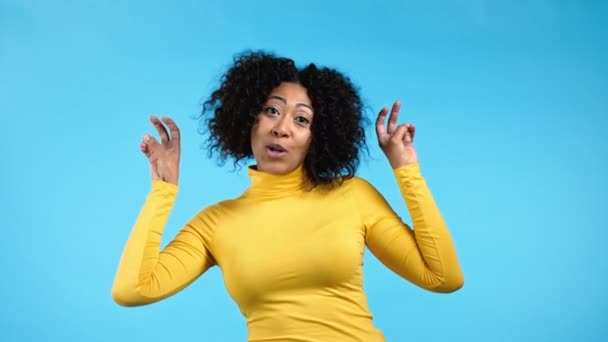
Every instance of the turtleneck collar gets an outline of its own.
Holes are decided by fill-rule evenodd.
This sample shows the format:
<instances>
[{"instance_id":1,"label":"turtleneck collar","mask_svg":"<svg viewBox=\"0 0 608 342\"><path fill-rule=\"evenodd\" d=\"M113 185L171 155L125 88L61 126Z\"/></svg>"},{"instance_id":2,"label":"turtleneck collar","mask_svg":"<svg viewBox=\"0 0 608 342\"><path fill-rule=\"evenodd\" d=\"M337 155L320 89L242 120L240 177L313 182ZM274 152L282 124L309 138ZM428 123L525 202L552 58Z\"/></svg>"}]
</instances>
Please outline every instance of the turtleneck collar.
<instances>
[{"instance_id":1,"label":"turtleneck collar","mask_svg":"<svg viewBox=\"0 0 608 342\"><path fill-rule=\"evenodd\" d=\"M245 197L258 197L269 198L289 196L306 190L310 184L307 180L303 166L301 165L290 173L282 175L276 175L258 170L256 165L252 165L247 168L248 175L251 181L251 184L244 194Z\"/></svg>"}]
</instances>

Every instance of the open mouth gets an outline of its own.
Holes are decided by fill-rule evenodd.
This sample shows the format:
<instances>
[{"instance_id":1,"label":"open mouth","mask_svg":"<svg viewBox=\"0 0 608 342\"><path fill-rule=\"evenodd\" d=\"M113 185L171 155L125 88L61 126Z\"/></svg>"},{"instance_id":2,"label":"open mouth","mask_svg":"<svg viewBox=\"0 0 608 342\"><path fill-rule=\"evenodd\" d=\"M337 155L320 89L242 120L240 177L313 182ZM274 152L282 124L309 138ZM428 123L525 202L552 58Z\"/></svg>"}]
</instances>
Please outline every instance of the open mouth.
<instances>
[{"instance_id":1,"label":"open mouth","mask_svg":"<svg viewBox=\"0 0 608 342\"><path fill-rule=\"evenodd\" d=\"M280 145L276 144L271 144L266 146L266 150L269 156L272 157L280 157L286 154L287 150Z\"/></svg>"},{"instance_id":2,"label":"open mouth","mask_svg":"<svg viewBox=\"0 0 608 342\"><path fill-rule=\"evenodd\" d=\"M281 146L282 145L274 144L270 144L272 145L268 145L267 148L275 152L286 152L286 149Z\"/></svg>"}]
</instances>

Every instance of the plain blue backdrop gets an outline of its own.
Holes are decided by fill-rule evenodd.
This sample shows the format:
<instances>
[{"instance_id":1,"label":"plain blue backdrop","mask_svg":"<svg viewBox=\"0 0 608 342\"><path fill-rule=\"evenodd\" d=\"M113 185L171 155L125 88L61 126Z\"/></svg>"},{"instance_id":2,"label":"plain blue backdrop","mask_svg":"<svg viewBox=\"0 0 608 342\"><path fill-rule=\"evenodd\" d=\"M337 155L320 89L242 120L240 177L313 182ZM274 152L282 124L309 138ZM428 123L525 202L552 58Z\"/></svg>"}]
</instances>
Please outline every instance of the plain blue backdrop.
<instances>
[{"instance_id":1,"label":"plain blue backdrop","mask_svg":"<svg viewBox=\"0 0 608 342\"><path fill-rule=\"evenodd\" d=\"M245 321L224 289L220 271L215 267L187 289L155 305L124 309L113 302L110 295L114 273L125 242L150 186L147 162L137 148L143 133L154 131L147 118L151 114L172 116L181 127L183 149L179 196L165 232L165 244L199 208L238 194L250 183L245 172L217 166L201 147L204 137L197 133L200 106L236 53L248 49L264 49L293 58L300 65L312 62L341 69L360 87L373 119L377 111L399 98L403 103L400 121L417 124L416 142L423 172L453 235L465 275L465 288L450 295L432 294L405 282L366 253L365 285L374 319L389 341L605 341L608 337L608 299L605 289L608 278L606 206L608 147L608 76L607 3L603 1L545 0L488 1L484 0L426 1L239 1L66 1L0 0L0 92L1 138L0 341L246 341ZM405 220L410 220L386 160L377 147L372 127L367 133L371 153L357 172L378 188Z\"/></svg>"}]
</instances>

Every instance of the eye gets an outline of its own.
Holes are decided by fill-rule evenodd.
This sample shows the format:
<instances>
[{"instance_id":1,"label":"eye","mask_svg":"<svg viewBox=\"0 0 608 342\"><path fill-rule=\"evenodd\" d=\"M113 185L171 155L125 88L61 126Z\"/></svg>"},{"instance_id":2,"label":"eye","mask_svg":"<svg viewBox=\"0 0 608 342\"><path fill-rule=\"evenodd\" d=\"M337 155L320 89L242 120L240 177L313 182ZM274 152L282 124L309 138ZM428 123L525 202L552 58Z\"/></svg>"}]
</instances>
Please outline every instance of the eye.
<instances>
[{"instance_id":1,"label":"eye","mask_svg":"<svg viewBox=\"0 0 608 342\"><path fill-rule=\"evenodd\" d=\"M279 114L278 110L276 108L272 107L266 107L264 110L264 112L271 115L275 115Z\"/></svg>"},{"instance_id":2,"label":"eye","mask_svg":"<svg viewBox=\"0 0 608 342\"><path fill-rule=\"evenodd\" d=\"M298 116L296 119L296 121L298 124L305 125L309 124L310 122L306 117L302 116Z\"/></svg>"}]
</instances>

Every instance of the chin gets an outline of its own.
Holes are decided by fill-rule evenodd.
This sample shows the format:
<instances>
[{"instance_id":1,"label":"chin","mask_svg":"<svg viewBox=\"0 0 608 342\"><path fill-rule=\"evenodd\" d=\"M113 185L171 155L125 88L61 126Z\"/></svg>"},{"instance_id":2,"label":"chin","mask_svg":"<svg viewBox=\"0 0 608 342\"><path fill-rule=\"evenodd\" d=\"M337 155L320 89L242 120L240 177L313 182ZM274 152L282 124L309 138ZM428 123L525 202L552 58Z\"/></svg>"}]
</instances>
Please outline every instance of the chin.
<instances>
[{"instance_id":1,"label":"chin","mask_svg":"<svg viewBox=\"0 0 608 342\"><path fill-rule=\"evenodd\" d=\"M257 165L258 169L264 172L276 175L282 175L287 174L294 170L296 168L292 166L285 163L271 162L262 162Z\"/></svg>"}]
</instances>

